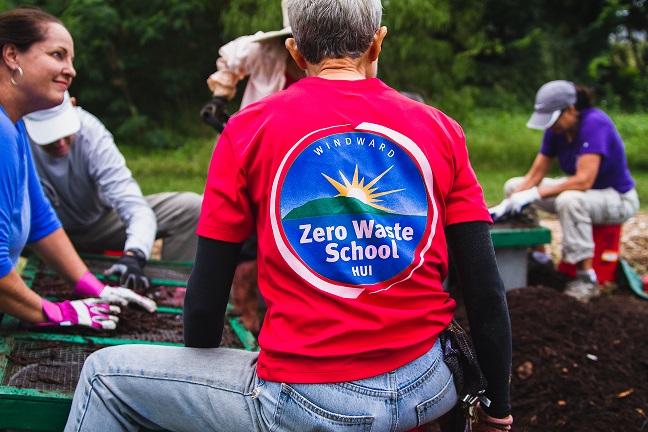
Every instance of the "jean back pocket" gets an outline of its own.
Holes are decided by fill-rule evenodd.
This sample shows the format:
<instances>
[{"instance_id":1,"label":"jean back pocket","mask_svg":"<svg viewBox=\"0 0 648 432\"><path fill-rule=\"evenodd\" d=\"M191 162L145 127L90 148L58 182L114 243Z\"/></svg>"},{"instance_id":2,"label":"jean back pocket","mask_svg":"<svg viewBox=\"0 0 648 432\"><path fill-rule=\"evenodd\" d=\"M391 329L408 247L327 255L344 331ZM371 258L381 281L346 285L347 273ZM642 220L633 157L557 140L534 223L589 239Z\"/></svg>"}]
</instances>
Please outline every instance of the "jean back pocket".
<instances>
[{"instance_id":1,"label":"jean back pocket","mask_svg":"<svg viewBox=\"0 0 648 432\"><path fill-rule=\"evenodd\" d=\"M301 394L293 387L287 384L282 384L277 407L271 431L297 431L301 432L308 431L319 431L367 432L371 432L374 418L368 415L334 412L331 408L327 409L321 407L313 401ZM322 392L321 396L327 400L335 399L334 390L330 393ZM339 406L339 411L353 409L348 403L345 407Z\"/></svg>"}]
</instances>

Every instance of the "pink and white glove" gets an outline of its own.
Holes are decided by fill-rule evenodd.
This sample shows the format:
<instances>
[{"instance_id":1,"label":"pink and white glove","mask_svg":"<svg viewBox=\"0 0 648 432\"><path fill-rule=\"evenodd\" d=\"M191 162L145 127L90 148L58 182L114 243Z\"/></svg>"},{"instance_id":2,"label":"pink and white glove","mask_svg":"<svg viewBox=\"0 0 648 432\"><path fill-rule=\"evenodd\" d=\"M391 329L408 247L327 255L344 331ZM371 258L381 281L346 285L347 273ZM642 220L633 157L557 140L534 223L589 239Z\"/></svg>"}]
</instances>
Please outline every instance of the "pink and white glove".
<instances>
[{"instance_id":1,"label":"pink and white glove","mask_svg":"<svg viewBox=\"0 0 648 432\"><path fill-rule=\"evenodd\" d=\"M124 306L133 303L138 305L151 313L157 309L156 303L151 299L147 297L139 295L130 289L121 287L112 287L105 285L95 277L92 273L88 271L81 278L77 283L73 292L81 297L97 297L109 303L115 303Z\"/></svg>"},{"instance_id":2,"label":"pink and white glove","mask_svg":"<svg viewBox=\"0 0 648 432\"><path fill-rule=\"evenodd\" d=\"M102 303L100 299L92 298L79 300L58 302L53 302L43 299L42 302L42 308L47 321L43 323L38 324L39 327L64 326L83 326L101 330L115 330L118 320L117 314L121 311L118 306L112 306L106 303Z\"/></svg>"}]
</instances>

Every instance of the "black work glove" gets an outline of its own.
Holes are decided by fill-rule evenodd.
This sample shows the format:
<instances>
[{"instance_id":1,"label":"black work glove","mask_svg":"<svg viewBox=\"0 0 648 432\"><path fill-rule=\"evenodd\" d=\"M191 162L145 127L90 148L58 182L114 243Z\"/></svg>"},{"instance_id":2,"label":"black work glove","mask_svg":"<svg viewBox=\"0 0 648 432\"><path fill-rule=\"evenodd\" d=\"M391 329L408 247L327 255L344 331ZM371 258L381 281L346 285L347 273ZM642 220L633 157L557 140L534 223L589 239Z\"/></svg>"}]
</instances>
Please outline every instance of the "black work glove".
<instances>
[{"instance_id":1,"label":"black work glove","mask_svg":"<svg viewBox=\"0 0 648 432\"><path fill-rule=\"evenodd\" d=\"M119 278L120 285L134 290L138 289L145 290L150 287L150 283L148 277L144 274L143 269L146 263L146 258L143 252L138 249L132 249L125 252L123 256L116 261L110 268L103 273L107 276L117 275Z\"/></svg>"},{"instance_id":2,"label":"black work glove","mask_svg":"<svg viewBox=\"0 0 648 432\"><path fill-rule=\"evenodd\" d=\"M227 104L226 98L219 96L214 96L209 102L204 105L200 112L200 116L205 123L211 126L219 132L222 132L230 116L224 111Z\"/></svg>"}]
</instances>

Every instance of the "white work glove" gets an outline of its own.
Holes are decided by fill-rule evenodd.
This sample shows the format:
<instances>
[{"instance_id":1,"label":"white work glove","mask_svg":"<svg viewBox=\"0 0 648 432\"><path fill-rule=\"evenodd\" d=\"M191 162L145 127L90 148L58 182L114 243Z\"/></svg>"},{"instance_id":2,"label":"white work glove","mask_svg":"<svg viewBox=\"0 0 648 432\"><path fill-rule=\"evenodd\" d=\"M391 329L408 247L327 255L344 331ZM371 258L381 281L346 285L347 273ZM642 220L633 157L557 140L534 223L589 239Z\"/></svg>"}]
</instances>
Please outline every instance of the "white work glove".
<instances>
[{"instance_id":1,"label":"white work glove","mask_svg":"<svg viewBox=\"0 0 648 432\"><path fill-rule=\"evenodd\" d=\"M523 208L532 203L541 199L537 186L532 188L518 192L514 193L509 197L510 203L510 211L515 214L521 212Z\"/></svg>"},{"instance_id":2,"label":"white work glove","mask_svg":"<svg viewBox=\"0 0 648 432\"><path fill-rule=\"evenodd\" d=\"M511 209L511 202L509 198L505 199L499 204L493 207L489 208L489 212L493 222L497 222L509 213Z\"/></svg>"},{"instance_id":3,"label":"white work glove","mask_svg":"<svg viewBox=\"0 0 648 432\"><path fill-rule=\"evenodd\" d=\"M131 303L139 305L150 313L155 312L157 305L152 299L138 294L130 289L121 287L113 287L105 285L96 278L92 273L87 271L76 284L74 292L81 297L94 297L99 298L110 303L116 303L125 306Z\"/></svg>"},{"instance_id":4,"label":"white work glove","mask_svg":"<svg viewBox=\"0 0 648 432\"><path fill-rule=\"evenodd\" d=\"M138 305L150 313L156 312L157 307L156 302L147 297L137 294L129 288L105 286L101 292L99 298L108 302L120 304L124 306L130 303Z\"/></svg>"}]
</instances>

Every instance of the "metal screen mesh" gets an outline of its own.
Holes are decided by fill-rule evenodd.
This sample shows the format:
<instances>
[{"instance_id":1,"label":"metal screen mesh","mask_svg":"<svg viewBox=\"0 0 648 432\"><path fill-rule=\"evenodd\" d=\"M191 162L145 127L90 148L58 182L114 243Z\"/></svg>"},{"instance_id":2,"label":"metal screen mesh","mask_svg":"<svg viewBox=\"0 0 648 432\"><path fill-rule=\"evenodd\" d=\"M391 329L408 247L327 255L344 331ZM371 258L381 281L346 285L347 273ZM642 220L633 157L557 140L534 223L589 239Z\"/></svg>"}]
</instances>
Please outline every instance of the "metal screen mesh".
<instances>
[{"instance_id":1,"label":"metal screen mesh","mask_svg":"<svg viewBox=\"0 0 648 432\"><path fill-rule=\"evenodd\" d=\"M104 345L92 344L80 344L52 341L28 340L15 340L13 348L8 356L8 361L1 385L28 389L57 391L63 393L73 393L79 378L84 361L93 352L105 347ZM153 333L129 334L130 339L138 339L180 342L177 332L165 331ZM237 348L244 347L227 322L224 329L222 347Z\"/></svg>"},{"instance_id":2,"label":"metal screen mesh","mask_svg":"<svg viewBox=\"0 0 648 432\"><path fill-rule=\"evenodd\" d=\"M103 347L100 345L72 344L60 342L16 340L13 348L8 356L8 362L2 384L21 388L58 391L64 393L72 393L76 387L84 361L91 353Z\"/></svg>"}]
</instances>

